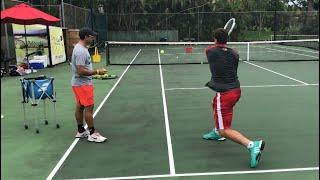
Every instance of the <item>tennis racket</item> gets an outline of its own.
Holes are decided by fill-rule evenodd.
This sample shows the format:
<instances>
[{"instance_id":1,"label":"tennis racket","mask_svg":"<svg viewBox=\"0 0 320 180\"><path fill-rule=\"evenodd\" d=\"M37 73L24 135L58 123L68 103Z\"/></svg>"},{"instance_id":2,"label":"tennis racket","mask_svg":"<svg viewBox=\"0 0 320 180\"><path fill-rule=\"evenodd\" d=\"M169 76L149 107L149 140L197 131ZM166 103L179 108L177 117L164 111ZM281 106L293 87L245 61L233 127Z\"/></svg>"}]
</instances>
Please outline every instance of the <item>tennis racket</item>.
<instances>
[{"instance_id":1,"label":"tennis racket","mask_svg":"<svg viewBox=\"0 0 320 180\"><path fill-rule=\"evenodd\" d=\"M225 25L224 28L228 33L229 37L234 28L236 23L235 22L235 18L232 18L229 20L228 21Z\"/></svg>"}]
</instances>

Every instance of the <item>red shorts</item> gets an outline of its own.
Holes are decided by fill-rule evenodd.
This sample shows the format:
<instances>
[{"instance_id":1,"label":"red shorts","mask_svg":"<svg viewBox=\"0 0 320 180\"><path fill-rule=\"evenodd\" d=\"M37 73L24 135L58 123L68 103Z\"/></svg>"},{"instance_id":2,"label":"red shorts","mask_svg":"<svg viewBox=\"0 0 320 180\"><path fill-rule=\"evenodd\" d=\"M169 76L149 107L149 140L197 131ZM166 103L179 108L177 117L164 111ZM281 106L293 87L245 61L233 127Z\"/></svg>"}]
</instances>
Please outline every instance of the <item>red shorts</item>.
<instances>
[{"instance_id":1,"label":"red shorts","mask_svg":"<svg viewBox=\"0 0 320 180\"><path fill-rule=\"evenodd\" d=\"M75 95L76 101L78 103L83 106L89 106L94 104L94 96L93 89L94 91L93 85L83 85L81 86L72 86L73 91Z\"/></svg>"},{"instance_id":2,"label":"red shorts","mask_svg":"<svg viewBox=\"0 0 320 180\"><path fill-rule=\"evenodd\" d=\"M237 89L233 89L225 92L217 92L212 102L212 106L214 113L215 126L218 130L223 129L227 129L231 127L233 112L233 108L241 96L241 90L242 89L238 88Z\"/></svg>"}]
</instances>

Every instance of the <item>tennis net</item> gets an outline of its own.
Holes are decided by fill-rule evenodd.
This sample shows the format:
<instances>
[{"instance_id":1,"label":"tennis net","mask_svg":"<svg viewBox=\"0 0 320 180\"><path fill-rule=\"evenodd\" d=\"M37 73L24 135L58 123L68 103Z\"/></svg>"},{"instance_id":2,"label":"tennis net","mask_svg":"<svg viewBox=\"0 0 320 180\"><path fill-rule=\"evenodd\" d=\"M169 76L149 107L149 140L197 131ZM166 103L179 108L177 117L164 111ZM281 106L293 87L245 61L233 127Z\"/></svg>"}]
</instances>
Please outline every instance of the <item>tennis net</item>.
<instances>
[{"instance_id":1,"label":"tennis net","mask_svg":"<svg viewBox=\"0 0 320 180\"><path fill-rule=\"evenodd\" d=\"M270 39L271 41L280 40L293 40L308 39L319 39L319 35L298 35L286 34L280 35L282 34L277 34L275 35L270 35Z\"/></svg>"},{"instance_id":2,"label":"tennis net","mask_svg":"<svg viewBox=\"0 0 320 180\"><path fill-rule=\"evenodd\" d=\"M214 44L211 42L130 42L110 41L106 43L107 63L113 65L126 65L130 64L135 65L156 65L160 63L165 65L176 64L198 64L207 63L205 52L205 48ZM240 60L251 61L278 62L299 61L319 61L319 39L305 39L303 40L265 41L239 42L228 42L228 46L239 52Z\"/></svg>"}]
</instances>

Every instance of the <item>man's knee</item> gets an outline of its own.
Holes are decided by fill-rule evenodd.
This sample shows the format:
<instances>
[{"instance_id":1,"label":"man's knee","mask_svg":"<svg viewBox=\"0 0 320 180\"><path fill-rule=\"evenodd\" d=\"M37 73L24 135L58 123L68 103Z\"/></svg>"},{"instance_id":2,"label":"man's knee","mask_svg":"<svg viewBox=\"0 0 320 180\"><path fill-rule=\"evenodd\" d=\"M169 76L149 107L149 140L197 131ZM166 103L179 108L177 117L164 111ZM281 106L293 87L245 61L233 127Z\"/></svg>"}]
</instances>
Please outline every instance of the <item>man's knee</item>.
<instances>
[{"instance_id":1,"label":"man's knee","mask_svg":"<svg viewBox=\"0 0 320 180\"><path fill-rule=\"evenodd\" d=\"M85 108L86 112L93 112L94 106L95 105L89 105L91 106L86 106Z\"/></svg>"},{"instance_id":2,"label":"man's knee","mask_svg":"<svg viewBox=\"0 0 320 180\"><path fill-rule=\"evenodd\" d=\"M84 110L84 106L83 106L78 103L76 105L76 111L81 112L85 111Z\"/></svg>"}]
</instances>

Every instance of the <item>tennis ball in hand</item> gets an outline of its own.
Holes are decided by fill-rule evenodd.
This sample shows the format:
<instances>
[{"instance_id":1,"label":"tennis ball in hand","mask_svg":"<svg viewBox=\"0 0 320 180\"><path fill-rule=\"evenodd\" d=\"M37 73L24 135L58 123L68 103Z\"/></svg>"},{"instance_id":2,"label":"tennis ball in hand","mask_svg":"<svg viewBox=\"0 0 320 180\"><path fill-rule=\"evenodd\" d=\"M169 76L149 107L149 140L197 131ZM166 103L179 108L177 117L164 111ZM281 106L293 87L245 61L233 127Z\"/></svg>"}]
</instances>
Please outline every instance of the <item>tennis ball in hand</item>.
<instances>
[{"instance_id":1,"label":"tennis ball in hand","mask_svg":"<svg viewBox=\"0 0 320 180\"><path fill-rule=\"evenodd\" d=\"M96 74L98 75L93 75L94 80L95 79L98 79L102 76L100 75Z\"/></svg>"},{"instance_id":2,"label":"tennis ball in hand","mask_svg":"<svg viewBox=\"0 0 320 180\"><path fill-rule=\"evenodd\" d=\"M103 75L107 73L107 70L103 68L100 68L96 70L96 75Z\"/></svg>"},{"instance_id":3,"label":"tennis ball in hand","mask_svg":"<svg viewBox=\"0 0 320 180\"><path fill-rule=\"evenodd\" d=\"M99 69L99 74L102 75L106 74L107 72L108 71L104 68L100 68L102 69Z\"/></svg>"},{"instance_id":4,"label":"tennis ball in hand","mask_svg":"<svg viewBox=\"0 0 320 180\"><path fill-rule=\"evenodd\" d=\"M163 54L164 54L164 50L160 50L160 53Z\"/></svg>"}]
</instances>

